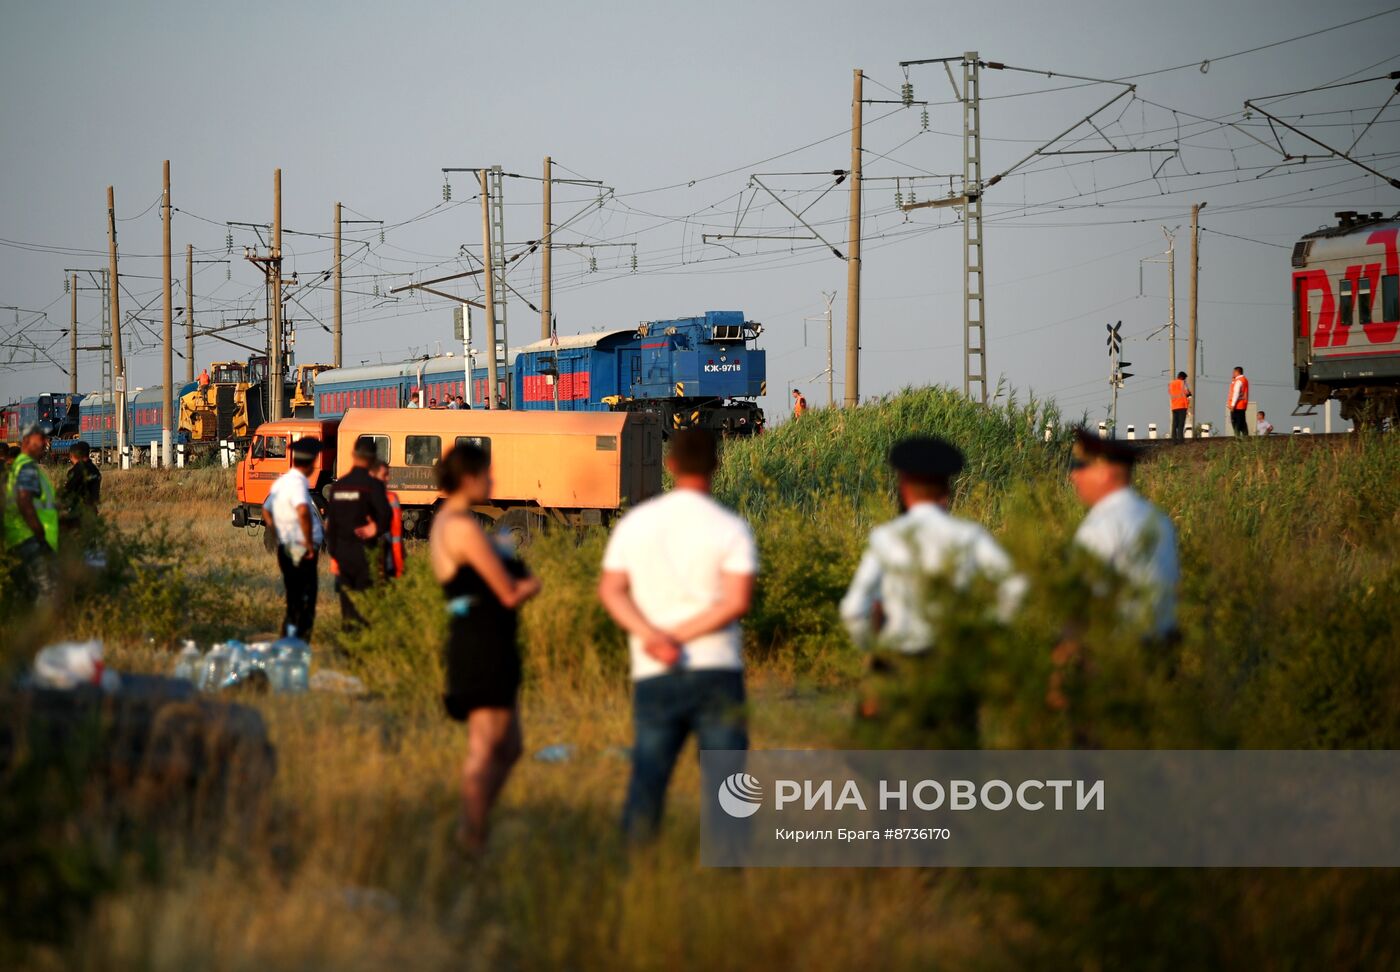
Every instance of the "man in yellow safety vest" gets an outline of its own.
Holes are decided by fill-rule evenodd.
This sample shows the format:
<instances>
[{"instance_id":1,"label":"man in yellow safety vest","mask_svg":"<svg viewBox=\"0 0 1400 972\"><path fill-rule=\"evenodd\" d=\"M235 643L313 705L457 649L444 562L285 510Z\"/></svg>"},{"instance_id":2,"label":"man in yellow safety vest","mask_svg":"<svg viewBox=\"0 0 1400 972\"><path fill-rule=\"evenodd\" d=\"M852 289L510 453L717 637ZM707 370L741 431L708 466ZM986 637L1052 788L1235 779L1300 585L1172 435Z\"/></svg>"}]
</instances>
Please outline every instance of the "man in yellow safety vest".
<instances>
[{"instance_id":1,"label":"man in yellow safety vest","mask_svg":"<svg viewBox=\"0 0 1400 972\"><path fill-rule=\"evenodd\" d=\"M39 464L48 444L48 435L39 425L26 429L21 441L21 453L11 464L5 484L5 500L3 522L5 545L19 560L19 581L34 595L48 595L52 588L52 562L58 548L59 517L54 486Z\"/></svg>"}]
</instances>

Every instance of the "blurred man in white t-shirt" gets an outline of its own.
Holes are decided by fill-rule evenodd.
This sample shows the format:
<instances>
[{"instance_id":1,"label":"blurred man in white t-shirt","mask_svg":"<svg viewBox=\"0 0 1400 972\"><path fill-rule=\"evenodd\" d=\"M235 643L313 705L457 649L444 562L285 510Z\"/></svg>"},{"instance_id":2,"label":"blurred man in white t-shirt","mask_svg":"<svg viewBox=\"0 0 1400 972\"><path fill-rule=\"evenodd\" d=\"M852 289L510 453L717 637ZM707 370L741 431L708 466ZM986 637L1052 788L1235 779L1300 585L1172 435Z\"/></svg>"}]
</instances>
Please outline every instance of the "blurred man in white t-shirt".
<instances>
[{"instance_id":1,"label":"blurred man in white t-shirt","mask_svg":"<svg viewBox=\"0 0 1400 972\"><path fill-rule=\"evenodd\" d=\"M683 430L672 436L666 462L675 482L674 490L637 506L614 527L604 558L599 597L615 621L628 632L634 690L634 726L633 767L623 817L623 829L633 836L647 836L659 826L669 777L686 738L693 732L701 749L747 750L739 621L749 610L757 564L755 543L746 522L711 498L711 484L718 462L715 438L703 430Z\"/></svg>"}]
</instances>

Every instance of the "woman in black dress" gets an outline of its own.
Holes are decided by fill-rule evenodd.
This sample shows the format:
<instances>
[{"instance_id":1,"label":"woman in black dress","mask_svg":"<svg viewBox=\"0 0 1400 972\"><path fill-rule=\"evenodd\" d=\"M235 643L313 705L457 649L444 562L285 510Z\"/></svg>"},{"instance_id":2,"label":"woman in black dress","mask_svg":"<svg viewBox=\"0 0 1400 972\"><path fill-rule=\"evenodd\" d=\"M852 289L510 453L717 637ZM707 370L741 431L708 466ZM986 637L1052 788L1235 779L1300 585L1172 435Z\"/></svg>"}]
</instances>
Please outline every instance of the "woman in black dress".
<instances>
[{"instance_id":1,"label":"woman in black dress","mask_svg":"<svg viewBox=\"0 0 1400 972\"><path fill-rule=\"evenodd\" d=\"M492 487L488 453L473 445L459 444L437 464L438 485L447 496L433 521L429 551L434 574L444 588L450 620L445 656L446 670L445 706L450 717L468 723L469 747L462 778L463 806L458 836L466 850L475 853L485 844L488 815L511 769L521 753L521 734L516 708L516 697L521 678L521 661L516 640L517 608L540 591L540 584L514 556L493 544L470 509L488 500Z\"/></svg>"}]
</instances>

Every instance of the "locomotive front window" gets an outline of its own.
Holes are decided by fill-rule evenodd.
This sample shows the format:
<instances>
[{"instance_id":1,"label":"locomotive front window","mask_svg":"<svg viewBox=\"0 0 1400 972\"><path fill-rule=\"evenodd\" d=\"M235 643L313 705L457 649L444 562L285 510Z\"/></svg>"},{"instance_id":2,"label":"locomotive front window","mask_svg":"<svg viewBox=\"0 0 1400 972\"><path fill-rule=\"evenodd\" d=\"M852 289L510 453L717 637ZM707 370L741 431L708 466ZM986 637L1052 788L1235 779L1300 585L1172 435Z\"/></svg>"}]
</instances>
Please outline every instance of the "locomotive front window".
<instances>
[{"instance_id":1,"label":"locomotive front window","mask_svg":"<svg viewBox=\"0 0 1400 972\"><path fill-rule=\"evenodd\" d=\"M1343 328L1351 326L1353 322L1352 317L1353 299L1352 282L1348 279L1342 279L1340 286L1340 292L1337 322L1337 327Z\"/></svg>"},{"instance_id":2,"label":"locomotive front window","mask_svg":"<svg viewBox=\"0 0 1400 972\"><path fill-rule=\"evenodd\" d=\"M1388 274L1382 278L1381 288L1382 294L1382 313L1385 323L1400 321L1400 275L1394 274Z\"/></svg>"},{"instance_id":3,"label":"locomotive front window","mask_svg":"<svg viewBox=\"0 0 1400 972\"><path fill-rule=\"evenodd\" d=\"M440 436L410 435L405 437L405 466L433 466L442 456L441 440Z\"/></svg>"}]
</instances>

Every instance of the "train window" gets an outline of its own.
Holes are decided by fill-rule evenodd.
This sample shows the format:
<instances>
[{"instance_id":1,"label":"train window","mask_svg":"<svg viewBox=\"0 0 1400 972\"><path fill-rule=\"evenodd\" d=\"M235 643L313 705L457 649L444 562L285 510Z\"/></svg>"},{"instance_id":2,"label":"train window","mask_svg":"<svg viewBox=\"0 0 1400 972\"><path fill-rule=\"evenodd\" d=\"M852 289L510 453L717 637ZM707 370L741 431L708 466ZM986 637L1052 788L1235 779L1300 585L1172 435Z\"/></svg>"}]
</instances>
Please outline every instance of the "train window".
<instances>
[{"instance_id":1,"label":"train window","mask_svg":"<svg viewBox=\"0 0 1400 972\"><path fill-rule=\"evenodd\" d=\"M442 457L441 437L433 435L407 435L405 439L405 453L404 464L408 466L432 466Z\"/></svg>"},{"instance_id":2,"label":"train window","mask_svg":"<svg viewBox=\"0 0 1400 972\"><path fill-rule=\"evenodd\" d=\"M455 445L472 445L482 449L489 458L491 451L491 440L489 437L477 436L460 436L455 439Z\"/></svg>"},{"instance_id":3,"label":"train window","mask_svg":"<svg viewBox=\"0 0 1400 972\"><path fill-rule=\"evenodd\" d=\"M1341 328L1346 328L1351 326L1353 322L1352 312L1353 304L1353 298L1352 283L1350 279L1343 279L1340 284L1340 291L1336 327Z\"/></svg>"},{"instance_id":4,"label":"train window","mask_svg":"<svg viewBox=\"0 0 1400 972\"><path fill-rule=\"evenodd\" d=\"M286 457L286 436L257 436L254 440L252 451L252 459L277 459Z\"/></svg>"},{"instance_id":5,"label":"train window","mask_svg":"<svg viewBox=\"0 0 1400 972\"><path fill-rule=\"evenodd\" d=\"M377 457L382 462L388 463L390 458L390 446L389 437L382 435L362 435L357 438L356 443L356 447L361 442L368 440L372 442L375 448Z\"/></svg>"},{"instance_id":6,"label":"train window","mask_svg":"<svg viewBox=\"0 0 1400 972\"><path fill-rule=\"evenodd\" d=\"M1371 294L1369 277L1359 280L1357 291L1357 323L1363 325L1371 323Z\"/></svg>"},{"instance_id":7,"label":"train window","mask_svg":"<svg viewBox=\"0 0 1400 972\"><path fill-rule=\"evenodd\" d=\"M1381 286L1382 296L1382 316L1385 323L1400 321L1400 275L1391 273L1383 277Z\"/></svg>"}]
</instances>

